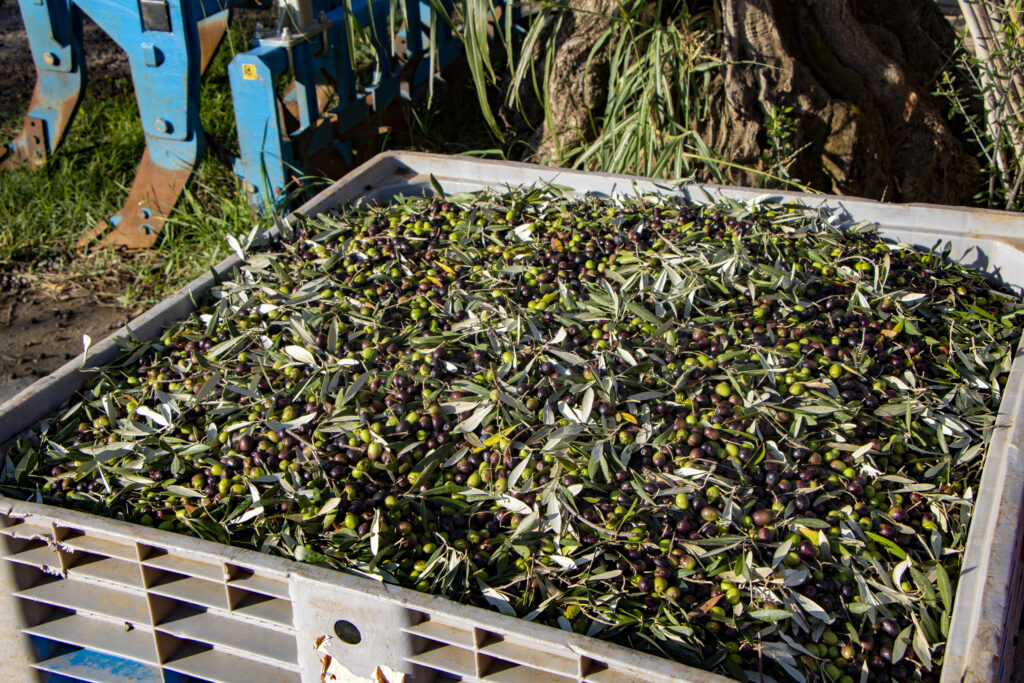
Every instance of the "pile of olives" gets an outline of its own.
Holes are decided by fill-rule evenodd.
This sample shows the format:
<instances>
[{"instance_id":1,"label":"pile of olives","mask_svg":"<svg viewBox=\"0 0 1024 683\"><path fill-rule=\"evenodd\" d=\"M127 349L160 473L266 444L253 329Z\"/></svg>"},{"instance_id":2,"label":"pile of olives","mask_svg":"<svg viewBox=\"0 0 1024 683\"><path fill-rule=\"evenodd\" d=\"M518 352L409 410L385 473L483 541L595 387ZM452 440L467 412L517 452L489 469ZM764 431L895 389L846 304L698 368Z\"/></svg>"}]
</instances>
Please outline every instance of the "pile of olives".
<instances>
[{"instance_id":1,"label":"pile of olives","mask_svg":"<svg viewBox=\"0 0 1024 683\"><path fill-rule=\"evenodd\" d=\"M985 454L1020 333L1022 300L954 262L948 253L884 241L870 226L834 227L823 212L792 206L723 202L698 207L670 197L583 198L532 188L357 206L293 222L209 293L194 314L151 341L133 344L117 362L101 368L76 398L12 447L3 492L335 567L620 643L744 680L750 675L828 681L937 680L970 516Z\"/></svg>"}]
</instances>

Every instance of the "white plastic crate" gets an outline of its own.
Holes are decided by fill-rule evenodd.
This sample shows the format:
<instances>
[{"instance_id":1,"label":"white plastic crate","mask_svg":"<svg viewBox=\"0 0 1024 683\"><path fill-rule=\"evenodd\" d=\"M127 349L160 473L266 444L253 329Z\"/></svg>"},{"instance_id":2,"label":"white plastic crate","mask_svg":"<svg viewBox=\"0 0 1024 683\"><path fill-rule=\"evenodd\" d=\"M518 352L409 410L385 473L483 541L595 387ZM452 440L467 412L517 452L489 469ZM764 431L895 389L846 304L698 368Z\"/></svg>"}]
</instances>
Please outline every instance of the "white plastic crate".
<instances>
[{"instance_id":1,"label":"white plastic crate","mask_svg":"<svg viewBox=\"0 0 1024 683\"><path fill-rule=\"evenodd\" d=\"M622 647L374 581L240 549L67 510L18 501L0 500L0 563L6 590L0 591L0 656L6 680L187 681L320 681L325 652L357 679L369 679L377 670L406 673L408 680L563 681L723 681L727 679ZM941 680L1002 681L1010 677L1022 601L1024 530L1020 517L1024 494L1024 359L1016 358L989 449L960 576ZM529 165L410 153L390 153L375 157L297 211L311 216L357 198L384 201L396 195L430 192L432 175L447 193L544 182L605 195L668 191L663 184L629 177L558 170ZM929 248L950 241L954 258L1020 291L1024 286L1024 217L1003 212L918 205L895 205L855 199L773 192L770 198L831 207L843 221L877 221L884 236ZM0 406L0 443L5 442L55 409L78 389L86 378L80 356ZM204 275L128 325L134 336L147 340L194 309L193 301L215 283L215 274ZM749 200L766 194L756 190L688 184L677 191L697 203L718 196ZM88 366L109 362L119 354L116 338L123 330L90 350ZM233 256L214 267L216 278L229 273L240 261ZM313 647L322 636L330 637L318 653Z\"/></svg>"},{"instance_id":2,"label":"white plastic crate","mask_svg":"<svg viewBox=\"0 0 1024 683\"><path fill-rule=\"evenodd\" d=\"M48 673L85 681L211 681L257 683L320 682L324 651L359 680L371 678L378 665L392 683L399 679L388 672L404 672L411 681L460 680L581 682L727 680L618 646L343 573L81 513L6 500L0 506L0 553L5 591L0 599L0 651L5 681L32 681ZM313 647L323 635L331 639L319 654Z\"/></svg>"}]
</instances>

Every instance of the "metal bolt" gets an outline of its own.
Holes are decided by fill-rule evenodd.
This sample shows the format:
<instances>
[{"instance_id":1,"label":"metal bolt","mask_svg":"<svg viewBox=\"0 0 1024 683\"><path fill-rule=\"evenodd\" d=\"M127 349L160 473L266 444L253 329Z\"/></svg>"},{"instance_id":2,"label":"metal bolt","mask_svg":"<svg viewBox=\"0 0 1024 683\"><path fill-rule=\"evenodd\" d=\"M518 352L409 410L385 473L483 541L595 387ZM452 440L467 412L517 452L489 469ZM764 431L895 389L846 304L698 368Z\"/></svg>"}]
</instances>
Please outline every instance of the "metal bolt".
<instances>
[{"instance_id":1,"label":"metal bolt","mask_svg":"<svg viewBox=\"0 0 1024 683\"><path fill-rule=\"evenodd\" d=\"M58 57L55 53L51 52L46 52L43 56L44 63L50 66L55 66L58 62Z\"/></svg>"},{"instance_id":2,"label":"metal bolt","mask_svg":"<svg viewBox=\"0 0 1024 683\"><path fill-rule=\"evenodd\" d=\"M167 120L161 119L157 119L154 124L157 131L165 134L170 132L172 128L171 124Z\"/></svg>"}]
</instances>

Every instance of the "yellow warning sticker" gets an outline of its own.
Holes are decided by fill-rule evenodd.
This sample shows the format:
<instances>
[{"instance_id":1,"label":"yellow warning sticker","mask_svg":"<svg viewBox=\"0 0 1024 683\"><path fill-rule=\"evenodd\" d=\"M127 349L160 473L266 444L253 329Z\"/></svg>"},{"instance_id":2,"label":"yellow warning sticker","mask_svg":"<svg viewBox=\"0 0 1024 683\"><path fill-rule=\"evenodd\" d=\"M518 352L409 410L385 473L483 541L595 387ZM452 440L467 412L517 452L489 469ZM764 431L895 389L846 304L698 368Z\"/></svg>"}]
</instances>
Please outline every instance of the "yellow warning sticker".
<instances>
[{"instance_id":1,"label":"yellow warning sticker","mask_svg":"<svg viewBox=\"0 0 1024 683\"><path fill-rule=\"evenodd\" d=\"M243 64L242 67L243 80L258 80L258 73L256 65L252 64Z\"/></svg>"}]
</instances>

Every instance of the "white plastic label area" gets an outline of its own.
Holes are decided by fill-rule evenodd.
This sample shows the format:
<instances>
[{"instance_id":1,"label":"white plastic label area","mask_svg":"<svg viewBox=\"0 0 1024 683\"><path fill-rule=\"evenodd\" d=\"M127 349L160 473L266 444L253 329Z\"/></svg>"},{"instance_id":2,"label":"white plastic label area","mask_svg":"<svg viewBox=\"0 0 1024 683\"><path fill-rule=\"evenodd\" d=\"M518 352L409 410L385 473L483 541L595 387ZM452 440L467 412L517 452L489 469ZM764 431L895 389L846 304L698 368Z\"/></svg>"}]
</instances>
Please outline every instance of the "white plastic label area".
<instances>
[{"instance_id":1,"label":"white plastic label area","mask_svg":"<svg viewBox=\"0 0 1024 683\"><path fill-rule=\"evenodd\" d=\"M5 681L35 681L50 675L94 681L216 681L253 683L287 681L385 681L389 683L447 680L590 682L723 681L727 679L612 644L362 578L245 550L48 506L0 498L0 660ZM1002 681L1010 678L1021 611L1024 540L1020 515L1024 494L1024 360L1017 356L991 440L969 535L945 655L941 681ZM605 195L674 191L662 182L509 163L411 153L387 153L374 158L301 207L297 213L311 216L357 199L385 201L395 196L431 193L432 178L448 193L542 182ZM884 236L928 248L949 241L953 257L1020 292L1024 285L1024 216L1002 212L921 205L896 205L836 197L778 192L767 197L834 209L839 222L877 221ZM80 356L0 406L0 444L9 440L68 400L86 379ZM217 281L208 273L127 325L137 339L150 339L194 309L193 302ZM685 185L673 190L697 203L719 196L748 201L767 195L763 191L706 185ZM128 334L123 330L89 349L88 366L109 362L119 354L116 338ZM241 262L236 254L213 268L222 278Z\"/></svg>"}]
</instances>

